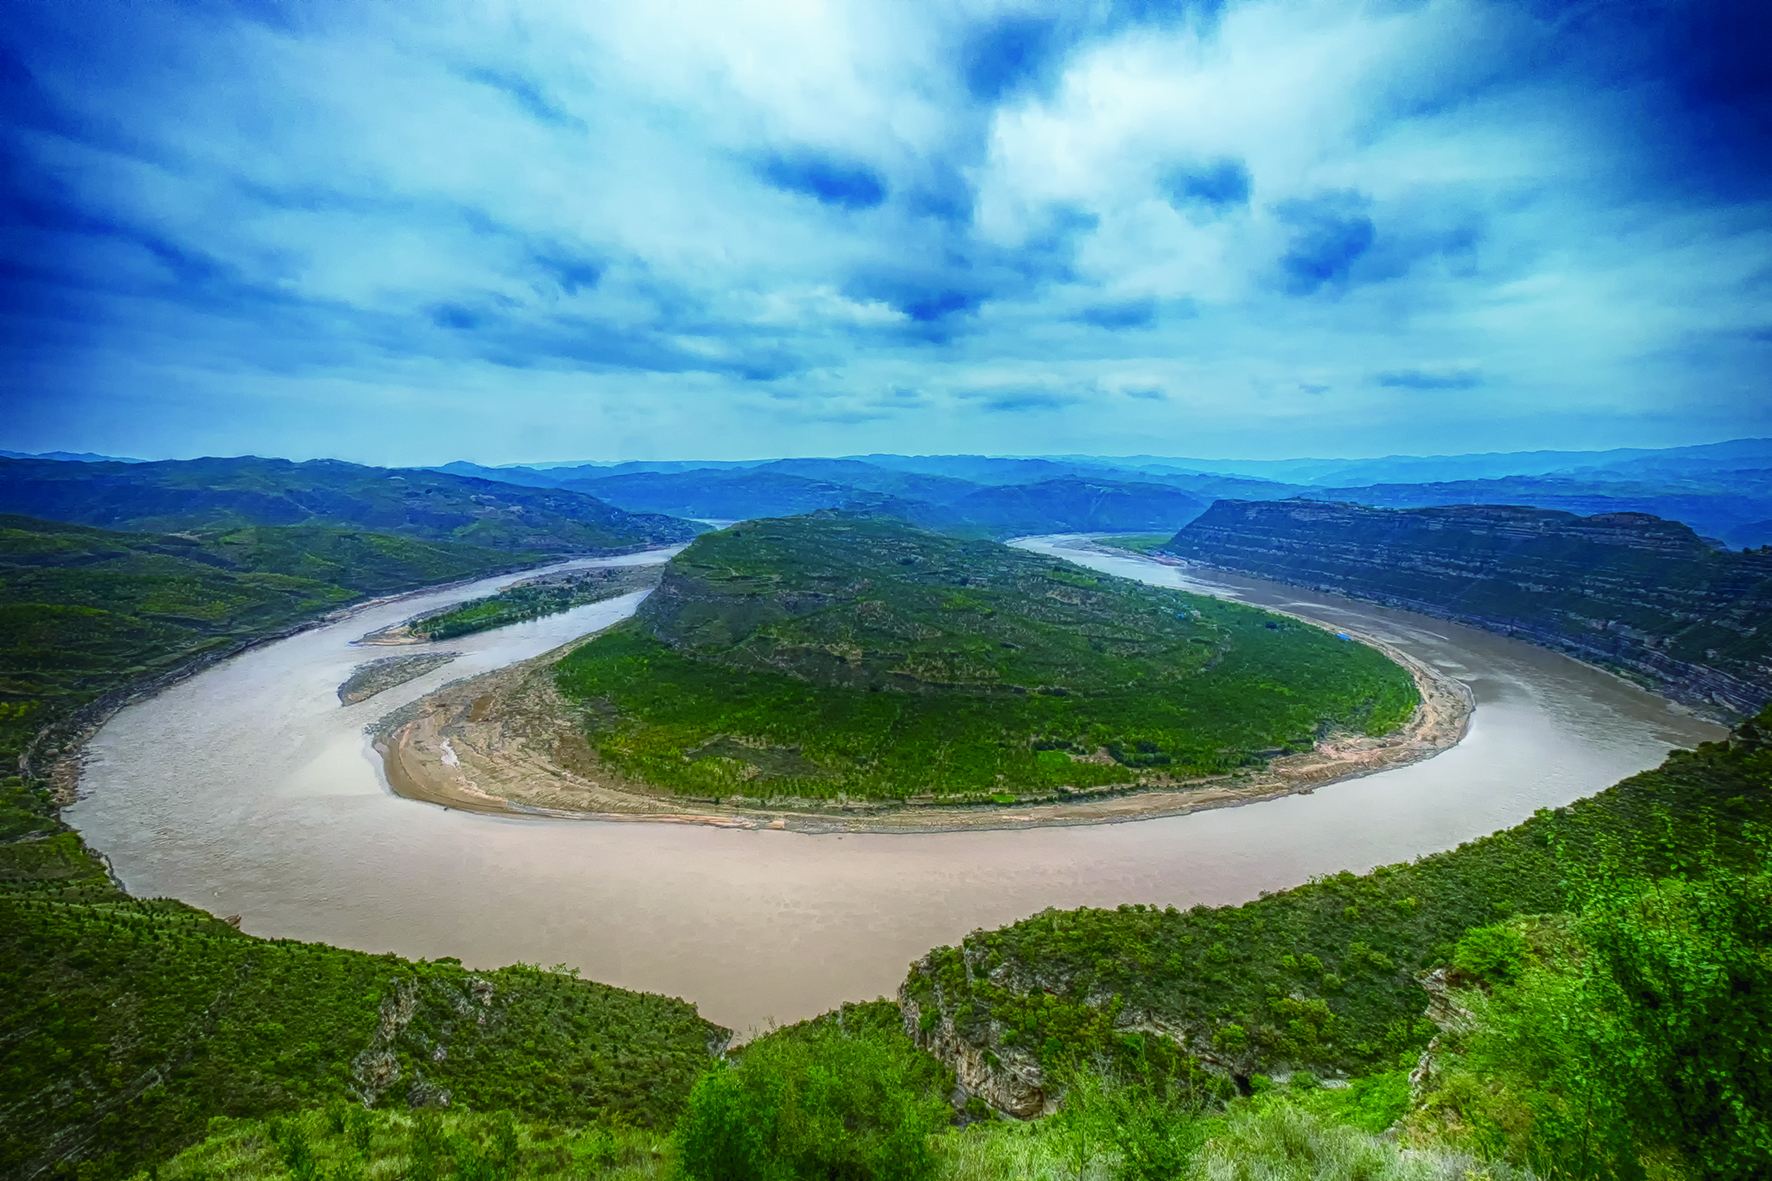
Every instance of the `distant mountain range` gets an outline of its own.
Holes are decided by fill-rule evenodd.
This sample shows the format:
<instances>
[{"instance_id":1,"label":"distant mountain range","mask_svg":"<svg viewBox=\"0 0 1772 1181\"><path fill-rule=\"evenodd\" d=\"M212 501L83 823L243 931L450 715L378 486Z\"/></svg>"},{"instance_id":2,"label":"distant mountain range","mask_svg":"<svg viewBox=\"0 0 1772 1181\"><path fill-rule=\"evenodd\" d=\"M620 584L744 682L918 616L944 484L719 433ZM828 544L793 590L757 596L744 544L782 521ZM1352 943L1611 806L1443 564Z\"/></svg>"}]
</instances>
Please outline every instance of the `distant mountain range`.
<instances>
[{"instance_id":1,"label":"distant mountain range","mask_svg":"<svg viewBox=\"0 0 1772 1181\"><path fill-rule=\"evenodd\" d=\"M1590 452L1551 451L1459 456L1227 461L1188 458L1060 456L1034 457L860 455L843 457L711 462L680 461L487 467L457 461L435 470L495 481L584 492L628 510L720 519L738 519L864 505L934 528L992 536L1037 532L1174 530L1221 498L1270 501L1297 498L1399 508L1463 504L1510 504L1584 514L1633 510L1681 521L1717 543L1743 548L1772 544L1772 439L1745 439L1699 446Z\"/></svg>"},{"instance_id":2,"label":"distant mountain range","mask_svg":"<svg viewBox=\"0 0 1772 1181\"><path fill-rule=\"evenodd\" d=\"M603 552L686 539L695 529L680 519L737 520L836 509L897 517L943 532L982 537L1074 532L1176 532L1217 500L1277 501L1298 498L1396 509L1467 504L1514 505L1576 513L1642 512L1682 522L1720 548L1772 545L1772 440L1746 439L1693 447L1341 460L1222 461L1171 457L1034 457L865 455L744 461L653 461L486 466L460 461L433 468L387 469L319 459L305 463L250 458L141 462L78 454L0 459L0 510L104 527L166 531L302 524L363 527L431 541L462 542L512 551Z\"/></svg>"},{"instance_id":3,"label":"distant mountain range","mask_svg":"<svg viewBox=\"0 0 1772 1181\"><path fill-rule=\"evenodd\" d=\"M284 459L238 458L133 463L0 458L0 512L112 529L212 535L251 526L343 526L435 542L457 543L515 553L616 553L688 540L699 530L692 523L665 516L627 511L580 492L556 488L530 488L420 469L381 469L331 460L293 463Z\"/></svg>"}]
</instances>

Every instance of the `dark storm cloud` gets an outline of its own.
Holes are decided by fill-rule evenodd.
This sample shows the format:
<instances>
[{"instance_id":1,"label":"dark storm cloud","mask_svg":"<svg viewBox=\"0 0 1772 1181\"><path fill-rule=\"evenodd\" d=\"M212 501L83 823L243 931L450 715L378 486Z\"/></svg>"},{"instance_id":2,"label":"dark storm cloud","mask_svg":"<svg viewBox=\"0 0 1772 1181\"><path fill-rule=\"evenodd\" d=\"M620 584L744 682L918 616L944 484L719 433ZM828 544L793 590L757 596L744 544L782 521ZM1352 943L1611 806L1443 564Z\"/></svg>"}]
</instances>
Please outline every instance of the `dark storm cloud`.
<instances>
[{"instance_id":1,"label":"dark storm cloud","mask_svg":"<svg viewBox=\"0 0 1772 1181\"><path fill-rule=\"evenodd\" d=\"M1222 159L1206 164L1181 166L1170 170L1160 178L1159 188L1171 204L1181 210L1200 208L1216 212L1247 206L1252 190L1252 179L1245 162L1233 159Z\"/></svg>"},{"instance_id":2,"label":"dark storm cloud","mask_svg":"<svg viewBox=\"0 0 1772 1181\"><path fill-rule=\"evenodd\" d=\"M469 67L459 70L462 77L487 86L503 94L530 116L545 124L580 131L588 130L586 123L551 100L538 82L516 73L481 67Z\"/></svg>"},{"instance_id":3,"label":"dark storm cloud","mask_svg":"<svg viewBox=\"0 0 1772 1181\"><path fill-rule=\"evenodd\" d=\"M1286 201L1274 206L1274 214L1291 232L1288 248L1280 260L1286 292L1293 295L1310 295L1328 287L1346 287L1355 265L1371 247L1377 232L1367 211L1371 201L1356 193L1342 192Z\"/></svg>"},{"instance_id":4,"label":"dark storm cloud","mask_svg":"<svg viewBox=\"0 0 1772 1181\"><path fill-rule=\"evenodd\" d=\"M823 204L849 209L871 209L883 203L887 195L886 182L876 170L858 161L842 159L810 149L770 155L759 164L759 173L772 185L780 189L809 196Z\"/></svg>"},{"instance_id":5,"label":"dark storm cloud","mask_svg":"<svg viewBox=\"0 0 1772 1181\"><path fill-rule=\"evenodd\" d=\"M1156 301L1151 297L1094 305L1081 310L1074 318L1080 322L1096 327L1117 330L1147 327L1156 320Z\"/></svg>"},{"instance_id":6,"label":"dark storm cloud","mask_svg":"<svg viewBox=\"0 0 1772 1181\"><path fill-rule=\"evenodd\" d=\"M1070 46L1061 38L1059 21L1055 18L1011 14L991 20L969 32L962 49L961 68L967 91L976 99L994 104L1029 87L1047 84Z\"/></svg>"}]
</instances>

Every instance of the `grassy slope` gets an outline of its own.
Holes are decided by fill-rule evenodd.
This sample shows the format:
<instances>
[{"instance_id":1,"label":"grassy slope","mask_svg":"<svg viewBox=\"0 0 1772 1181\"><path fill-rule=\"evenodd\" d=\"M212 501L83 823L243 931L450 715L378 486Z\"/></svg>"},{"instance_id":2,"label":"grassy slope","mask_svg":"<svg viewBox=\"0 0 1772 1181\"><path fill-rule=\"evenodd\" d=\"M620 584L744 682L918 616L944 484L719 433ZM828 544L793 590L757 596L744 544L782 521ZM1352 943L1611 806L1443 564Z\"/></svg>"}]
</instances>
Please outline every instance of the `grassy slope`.
<instances>
[{"instance_id":1,"label":"grassy slope","mask_svg":"<svg viewBox=\"0 0 1772 1181\"><path fill-rule=\"evenodd\" d=\"M1430 1033L1414 973L1449 960L1453 943L1468 929L1516 914L1558 911L1566 905L1557 848L1577 862L1613 856L1632 868L1664 869L1673 853L1715 843L1725 864L1751 860L1745 828L1772 822L1772 755L1759 743L1772 724L1770 711L1733 742L1674 752L1660 768L1626 779L1605 792L1450 851L1358 876L1345 872L1241 906L1179 911L1132 905L1113 910L1049 911L1002 929L972 934L959 948L939 948L912 970L905 992L927 1012L951 1018L964 1037L991 1053L1032 1055L1048 1068L1081 1051L1135 1052L1145 1042L1126 1027L1152 1019L1192 1038L1193 1047L1242 1076L1294 1066L1358 1074L1390 1066L1417 1050Z\"/></svg>"},{"instance_id":2,"label":"grassy slope","mask_svg":"<svg viewBox=\"0 0 1772 1181\"><path fill-rule=\"evenodd\" d=\"M1106 576L988 542L961 541L890 521L825 517L762 521L703 537L674 560L635 624L582 647L560 664L559 684L569 696L601 705L592 736L604 756L661 786L703 794L863 795L898 798L925 793L1021 792L1132 781L1142 772L1187 775L1228 770L1290 747L1305 748L1330 724L1383 732L1406 719L1417 698L1408 675L1381 655L1308 626L1241 606ZM1113 759L1092 764L1072 759L1100 749Z\"/></svg>"}]
</instances>

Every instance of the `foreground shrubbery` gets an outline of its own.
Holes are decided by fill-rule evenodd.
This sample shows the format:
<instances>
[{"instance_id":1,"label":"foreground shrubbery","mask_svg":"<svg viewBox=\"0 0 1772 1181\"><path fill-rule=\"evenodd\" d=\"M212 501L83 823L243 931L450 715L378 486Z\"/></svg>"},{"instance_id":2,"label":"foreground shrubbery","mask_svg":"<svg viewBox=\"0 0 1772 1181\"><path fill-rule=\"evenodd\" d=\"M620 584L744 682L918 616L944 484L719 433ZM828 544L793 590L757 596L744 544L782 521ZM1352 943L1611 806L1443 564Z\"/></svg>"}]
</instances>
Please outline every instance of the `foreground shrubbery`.
<instances>
[{"instance_id":1,"label":"foreground shrubbery","mask_svg":"<svg viewBox=\"0 0 1772 1181\"><path fill-rule=\"evenodd\" d=\"M682 1172L694 1181L790 1181L797 1178L848 1178L881 1181L928 1181L938 1165L929 1138L953 1120L946 1098L952 1079L933 1059L917 1051L899 1027L897 1007L884 1001L865 1006L847 1006L832 1016L781 1030L744 1049L733 1063L705 1075L692 1093L677 1130Z\"/></svg>"},{"instance_id":2,"label":"foreground shrubbery","mask_svg":"<svg viewBox=\"0 0 1772 1181\"><path fill-rule=\"evenodd\" d=\"M666 1176L671 1158L668 1134L619 1124L561 1125L520 1121L507 1112L492 1115L431 1110L387 1112L340 1104L275 1120L214 1120L204 1141L138 1177L147 1181L292 1181L550 1181L598 1177L618 1181L648 1181Z\"/></svg>"},{"instance_id":3,"label":"foreground shrubbery","mask_svg":"<svg viewBox=\"0 0 1772 1181\"><path fill-rule=\"evenodd\" d=\"M1772 1175L1772 877L1734 873L1712 867L1708 874L1653 880L1599 876L1580 882L1585 904L1577 914L1528 918L1466 937L1483 950L1460 961L1486 975L1463 974L1458 1000L1469 1009L1469 1028L1459 1029L1440 1055L1434 1089L1412 1123L1426 1135L1444 1134L1471 1143L1488 1154L1527 1163L1548 1177L1640 1178L1677 1165L1676 1176L1749 1179ZM1493 949L1512 943L1518 955L1497 958Z\"/></svg>"},{"instance_id":4,"label":"foreground shrubbery","mask_svg":"<svg viewBox=\"0 0 1772 1181\"><path fill-rule=\"evenodd\" d=\"M904 989L929 1029L944 1019L983 1053L1028 1055L1047 1069L1075 1054L1136 1054L1146 1040L1124 1029L1150 1018L1194 1036L1197 1047L1244 1076L1306 1068L1320 1073L1365 1074L1411 1060L1433 1033L1414 974L1451 961L1456 942L1469 930L1513 915L1551 913L1567 908L1570 868L1613 859L1623 876L1656 879L1675 869L1680 849L1711 848L1722 865L1751 865L1757 856L1753 826L1772 823L1772 754L1760 736L1772 728L1771 710L1760 724L1746 723L1735 740L1672 753L1663 765L1564 809L1543 810L1525 823L1444 853L1358 875L1342 873L1240 906L1178 910L1143 906L1047 912L1001 929L974 933L958 947L935 950L912 972Z\"/></svg>"}]
</instances>

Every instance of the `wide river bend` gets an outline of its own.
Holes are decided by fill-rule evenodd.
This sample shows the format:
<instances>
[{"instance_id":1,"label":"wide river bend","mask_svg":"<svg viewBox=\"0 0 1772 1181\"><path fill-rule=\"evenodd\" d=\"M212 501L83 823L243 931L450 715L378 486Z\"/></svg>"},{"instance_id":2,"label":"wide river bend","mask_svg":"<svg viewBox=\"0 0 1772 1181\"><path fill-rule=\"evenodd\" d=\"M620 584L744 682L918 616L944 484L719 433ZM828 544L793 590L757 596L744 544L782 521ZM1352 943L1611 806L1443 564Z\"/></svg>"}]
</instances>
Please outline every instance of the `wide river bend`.
<instances>
[{"instance_id":1,"label":"wide river bend","mask_svg":"<svg viewBox=\"0 0 1772 1181\"><path fill-rule=\"evenodd\" d=\"M335 690L357 663L404 649L352 649L348 641L426 609L488 593L512 576L391 601L236 657L118 713L91 742L78 802L63 812L138 897L172 896L220 915L241 914L244 931L491 967L516 961L578 967L588 979L690 999L707 1018L743 1031L804 1018L846 1001L893 994L910 961L932 947L1054 907L1237 903L1320 874L1410 859L1519 822L1538 807L1563 805L1659 762L1669 748L1720 737L1725 731L1615 677L1545 650L1434 619L1253 580L1090 550L1080 538L1051 537L1018 544L1109 572L1281 609L1376 634L1468 683L1477 703L1466 740L1435 759L1281 799L1177 817L1088 826L936 833L823 835L678 824L507 818L455 811L398 798L389 791L363 727L445 682L530 657L632 612L639 594L435 646L463 654L442 669L354 706L340 707ZM668 550L603 564L662 561Z\"/></svg>"}]
</instances>

